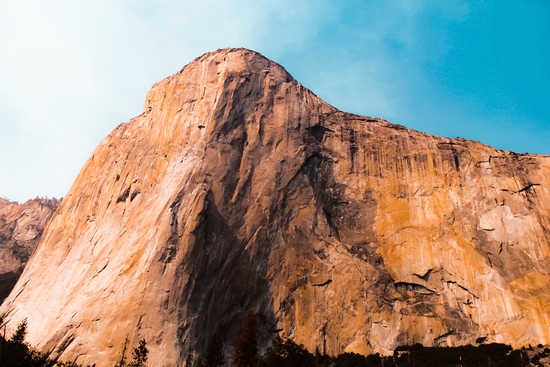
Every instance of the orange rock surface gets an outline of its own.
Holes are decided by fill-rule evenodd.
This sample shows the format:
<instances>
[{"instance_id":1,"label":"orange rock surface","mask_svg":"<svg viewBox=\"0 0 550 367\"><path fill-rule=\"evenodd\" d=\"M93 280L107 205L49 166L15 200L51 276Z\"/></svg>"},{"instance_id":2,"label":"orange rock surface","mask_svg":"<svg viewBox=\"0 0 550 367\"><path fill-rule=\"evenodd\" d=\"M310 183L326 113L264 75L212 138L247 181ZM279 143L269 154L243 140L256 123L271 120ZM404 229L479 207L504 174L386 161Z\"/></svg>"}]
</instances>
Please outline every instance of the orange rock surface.
<instances>
[{"instance_id":1,"label":"orange rock surface","mask_svg":"<svg viewBox=\"0 0 550 367\"><path fill-rule=\"evenodd\" d=\"M24 317L28 318L28 342L81 363L113 364L118 358L126 336L134 347L141 338L146 338L151 360L160 367L181 365L189 349L201 353L215 332L230 344L240 328L249 307L260 313L260 343L265 346L278 331L305 345L311 351L373 353L389 353L400 344L451 345L474 344L478 338L517 346L550 342L550 191L550 157L501 151L473 141L437 137L376 119L341 112L318 98L279 66L251 50L225 49L203 55L172 76L154 85L148 94L142 114L116 128L93 152L57 211L19 281L0 311L8 314L12 330Z\"/></svg>"}]
</instances>

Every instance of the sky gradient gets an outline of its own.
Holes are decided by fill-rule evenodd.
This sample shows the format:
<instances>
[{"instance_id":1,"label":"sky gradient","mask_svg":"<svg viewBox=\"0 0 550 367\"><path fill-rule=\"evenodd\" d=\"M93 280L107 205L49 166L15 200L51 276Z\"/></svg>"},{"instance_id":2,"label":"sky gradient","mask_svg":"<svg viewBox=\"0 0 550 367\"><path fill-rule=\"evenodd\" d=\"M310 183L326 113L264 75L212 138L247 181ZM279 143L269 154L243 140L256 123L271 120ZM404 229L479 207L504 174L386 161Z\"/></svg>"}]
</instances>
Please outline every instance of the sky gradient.
<instances>
[{"instance_id":1,"label":"sky gradient","mask_svg":"<svg viewBox=\"0 0 550 367\"><path fill-rule=\"evenodd\" d=\"M11 2L0 0L0 196L21 202L37 196L63 197L95 146L119 124L139 114L147 92L154 83L174 73L201 54L223 47L245 47L259 52L282 65L300 82L320 97L343 111L382 118L418 130L442 136L469 138L501 149L550 155L550 1L541 0L460 1L456 0L434 1L307 0L299 1L276 0L252 1L203 0L199 2L122 0L40 1Z\"/></svg>"}]
</instances>

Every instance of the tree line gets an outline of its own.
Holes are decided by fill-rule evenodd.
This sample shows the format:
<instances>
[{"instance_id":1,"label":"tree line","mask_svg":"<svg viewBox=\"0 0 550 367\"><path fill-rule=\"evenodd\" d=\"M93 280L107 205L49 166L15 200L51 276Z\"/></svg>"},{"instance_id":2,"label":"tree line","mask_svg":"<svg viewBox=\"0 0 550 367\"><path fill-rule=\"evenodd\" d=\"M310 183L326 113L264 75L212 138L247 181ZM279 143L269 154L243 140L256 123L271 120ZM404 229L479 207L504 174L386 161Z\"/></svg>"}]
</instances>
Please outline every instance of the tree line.
<instances>
[{"instance_id":1,"label":"tree line","mask_svg":"<svg viewBox=\"0 0 550 367\"><path fill-rule=\"evenodd\" d=\"M0 325L3 327L4 333L0 338L0 367L83 367L74 361L62 361L57 358L51 358L51 354L47 352L42 352L31 346L24 340L27 334L27 318L20 323L11 337L6 340L5 329L5 325L0 318ZM148 367L148 352L145 339L140 340L138 346L132 350L132 358L128 363L126 360L126 352L128 340L126 338L121 358L114 367ZM95 363L94 365L86 367L95 367Z\"/></svg>"},{"instance_id":2,"label":"tree line","mask_svg":"<svg viewBox=\"0 0 550 367\"><path fill-rule=\"evenodd\" d=\"M531 358L524 348L514 351L510 346L502 344L482 344L478 346L448 347L425 347L420 344L398 347L391 356L383 356L377 353L367 356L351 353L345 353L335 356L321 354L318 349L312 354L303 346L288 338L276 337L270 346L261 354L258 348L257 315L250 310L240 333L235 340L232 352L232 358L230 362L226 360L227 350L219 336L212 337L201 357L196 359L192 351L188 352L182 367L406 367L410 366L465 367L511 367L544 366L546 358L550 358L550 349L546 348L538 353L531 352ZM27 331L27 319L19 324L11 337L6 339L5 332L0 338L0 367L83 367L74 361L70 362L61 361L56 358L50 358L50 354L38 351L25 342ZM141 339L128 357L128 338L125 339L120 357L113 367L155 367L154 361L148 361L148 350L145 339ZM539 350L544 346L539 345Z\"/></svg>"}]
</instances>

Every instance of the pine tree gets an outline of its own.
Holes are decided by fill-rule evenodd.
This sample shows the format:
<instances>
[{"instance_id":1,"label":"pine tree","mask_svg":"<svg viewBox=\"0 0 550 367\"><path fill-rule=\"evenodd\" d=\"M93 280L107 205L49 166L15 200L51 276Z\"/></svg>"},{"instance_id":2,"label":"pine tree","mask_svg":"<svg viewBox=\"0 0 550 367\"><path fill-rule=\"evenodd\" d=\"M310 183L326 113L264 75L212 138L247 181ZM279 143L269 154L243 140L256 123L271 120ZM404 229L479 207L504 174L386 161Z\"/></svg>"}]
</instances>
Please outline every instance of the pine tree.
<instances>
[{"instance_id":1,"label":"pine tree","mask_svg":"<svg viewBox=\"0 0 550 367\"><path fill-rule=\"evenodd\" d=\"M257 316L251 309L247 313L247 319L245 324L235 343L234 350L234 357L232 363L232 367L257 367L258 363L257 333Z\"/></svg>"},{"instance_id":2,"label":"pine tree","mask_svg":"<svg viewBox=\"0 0 550 367\"><path fill-rule=\"evenodd\" d=\"M27 329L27 319L25 318L18 326L16 330L8 342L10 343L17 344L23 344L28 330Z\"/></svg>"},{"instance_id":3,"label":"pine tree","mask_svg":"<svg viewBox=\"0 0 550 367\"><path fill-rule=\"evenodd\" d=\"M128 337L126 337L124 342L120 360L115 364L115 367L125 367L126 365L126 354L128 343L129 342Z\"/></svg>"},{"instance_id":4,"label":"pine tree","mask_svg":"<svg viewBox=\"0 0 550 367\"><path fill-rule=\"evenodd\" d=\"M203 363L201 363L201 367L218 367L224 365L225 361L223 349L223 345L219 338L215 336L210 341L207 347L204 357Z\"/></svg>"},{"instance_id":5,"label":"pine tree","mask_svg":"<svg viewBox=\"0 0 550 367\"><path fill-rule=\"evenodd\" d=\"M148 350L146 346L146 342L144 338L138 342L139 343L138 347L134 348L132 355L133 356L133 360L128 365L128 367L147 367Z\"/></svg>"}]
</instances>

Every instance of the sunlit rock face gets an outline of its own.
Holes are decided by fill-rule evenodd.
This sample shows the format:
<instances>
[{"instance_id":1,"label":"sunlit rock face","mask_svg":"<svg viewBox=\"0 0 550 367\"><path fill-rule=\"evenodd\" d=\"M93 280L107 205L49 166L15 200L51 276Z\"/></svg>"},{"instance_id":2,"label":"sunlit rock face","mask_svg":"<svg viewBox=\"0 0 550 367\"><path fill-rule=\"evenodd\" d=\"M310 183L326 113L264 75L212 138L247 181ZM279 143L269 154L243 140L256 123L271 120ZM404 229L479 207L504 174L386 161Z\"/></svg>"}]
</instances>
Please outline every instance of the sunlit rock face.
<instances>
[{"instance_id":1,"label":"sunlit rock face","mask_svg":"<svg viewBox=\"0 0 550 367\"><path fill-rule=\"evenodd\" d=\"M93 152L57 211L13 292L2 307L12 329L24 318L28 318L28 341L42 348L62 352L62 357L106 367L118 359L126 336L133 347L144 337L156 366L180 366L189 349L200 353L215 332L230 345L240 328L249 307L259 313L262 346L278 331L313 351L372 353L389 353L400 344L459 345L480 341L509 343L515 346L550 342L550 245L550 157L533 155L519 155L462 139L440 138L377 119L345 113L333 108L297 82L280 66L249 50L225 49L203 55L176 74L154 85L148 94L142 114L116 128Z\"/></svg>"},{"instance_id":2,"label":"sunlit rock face","mask_svg":"<svg viewBox=\"0 0 550 367\"><path fill-rule=\"evenodd\" d=\"M21 204L0 197L0 302L4 300L15 283L39 240L48 221L60 203L60 199L36 198Z\"/></svg>"}]
</instances>

